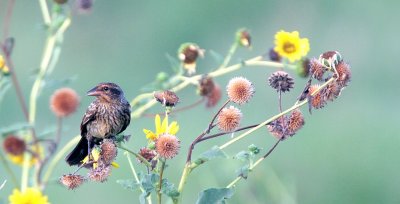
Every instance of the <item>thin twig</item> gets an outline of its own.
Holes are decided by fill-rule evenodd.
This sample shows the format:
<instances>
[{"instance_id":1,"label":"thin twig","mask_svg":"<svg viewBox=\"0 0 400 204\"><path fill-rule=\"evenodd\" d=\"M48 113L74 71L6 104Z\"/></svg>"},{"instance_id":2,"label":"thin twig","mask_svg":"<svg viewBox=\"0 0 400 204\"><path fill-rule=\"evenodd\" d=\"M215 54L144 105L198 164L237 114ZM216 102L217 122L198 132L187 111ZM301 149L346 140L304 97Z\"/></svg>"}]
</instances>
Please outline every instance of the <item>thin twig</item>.
<instances>
[{"instance_id":1,"label":"thin twig","mask_svg":"<svg viewBox=\"0 0 400 204\"><path fill-rule=\"evenodd\" d=\"M166 161L162 159L160 159L161 164L159 172L160 172L159 179L158 192L157 190L158 199L158 203L161 204L162 198L162 192L161 194L162 187L163 171L164 173L165 165Z\"/></svg>"},{"instance_id":2,"label":"thin twig","mask_svg":"<svg viewBox=\"0 0 400 204\"><path fill-rule=\"evenodd\" d=\"M185 111L195 107L202 103L205 99L203 96L201 99L189 105L177 108L174 109L169 112L169 115L171 115L175 113ZM164 113L164 112L162 113L146 113L141 115L144 117L155 117L156 115L160 115Z\"/></svg>"},{"instance_id":3,"label":"thin twig","mask_svg":"<svg viewBox=\"0 0 400 204\"><path fill-rule=\"evenodd\" d=\"M132 151L121 145L118 145L118 148L122 149L133 155L148 167L151 169L152 169L152 164L147 161L144 157L137 153Z\"/></svg>"}]
</instances>

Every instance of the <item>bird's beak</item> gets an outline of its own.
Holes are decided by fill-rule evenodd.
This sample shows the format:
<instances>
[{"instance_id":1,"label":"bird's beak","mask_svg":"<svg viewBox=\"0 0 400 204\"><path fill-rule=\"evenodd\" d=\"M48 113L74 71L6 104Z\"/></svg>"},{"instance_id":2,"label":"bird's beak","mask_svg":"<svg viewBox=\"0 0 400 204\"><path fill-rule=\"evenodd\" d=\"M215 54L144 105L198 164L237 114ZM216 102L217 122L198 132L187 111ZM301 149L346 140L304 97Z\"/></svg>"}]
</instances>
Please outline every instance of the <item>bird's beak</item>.
<instances>
[{"instance_id":1,"label":"bird's beak","mask_svg":"<svg viewBox=\"0 0 400 204\"><path fill-rule=\"evenodd\" d=\"M97 91L97 87L95 87L93 88L87 92L87 95L90 96L98 96L101 94Z\"/></svg>"}]
</instances>

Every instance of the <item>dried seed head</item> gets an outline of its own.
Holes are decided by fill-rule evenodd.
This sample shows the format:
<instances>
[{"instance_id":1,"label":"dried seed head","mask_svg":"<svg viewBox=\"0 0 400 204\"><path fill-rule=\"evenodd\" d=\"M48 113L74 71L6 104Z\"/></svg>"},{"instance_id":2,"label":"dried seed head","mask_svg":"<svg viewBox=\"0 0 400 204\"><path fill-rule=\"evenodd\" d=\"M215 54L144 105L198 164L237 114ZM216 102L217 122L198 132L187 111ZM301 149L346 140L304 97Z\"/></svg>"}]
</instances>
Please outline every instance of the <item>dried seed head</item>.
<instances>
[{"instance_id":1,"label":"dried seed head","mask_svg":"<svg viewBox=\"0 0 400 204\"><path fill-rule=\"evenodd\" d=\"M72 190L80 186L85 180L84 176L72 174L66 174L68 175L64 175L60 178L59 182L65 186L69 189Z\"/></svg>"},{"instance_id":2,"label":"dried seed head","mask_svg":"<svg viewBox=\"0 0 400 204\"><path fill-rule=\"evenodd\" d=\"M174 92L167 90L164 91L156 92L154 94L155 99L159 102L164 106L171 107L175 106L179 101L179 98Z\"/></svg>"},{"instance_id":3,"label":"dried seed head","mask_svg":"<svg viewBox=\"0 0 400 204\"><path fill-rule=\"evenodd\" d=\"M300 110L299 109L295 109L291 114L289 117L288 122L288 131L289 135L293 136L305 123L304 118Z\"/></svg>"},{"instance_id":4,"label":"dried seed head","mask_svg":"<svg viewBox=\"0 0 400 204\"><path fill-rule=\"evenodd\" d=\"M316 84L312 85L309 88L310 101L309 102L313 108L318 109L323 108L326 103L322 94L321 91L316 94L313 96L311 96L312 93L318 89L319 89L320 85Z\"/></svg>"},{"instance_id":5,"label":"dried seed head","mask_svg":"<svg viewBox=\"0 0 400 204\"><path fill-rule=\"evenodd\" d=\"M275 137L278 139L282 139L282 140L286 139L288 135L287 124L288 124L287 120L288 120L286 116L283 116L273 121L267 125L267 128L270 133Z\"/></svg>"},{"instance_id":6,"label":"dried seed head","mask_svg":"<svg viewBox=\"0 0 400 204\"><path fill-rule=\"evenodd\" d=\"M233 77L229 82L227 86L227 92L228 96L231 101L240 105L241 105L248 102L252 97L255 91L254 88L253 84L247 79L243 77Z\"/></svg>"},{"instance_id":7,"label":"dried seed head","mask_svg":"<svg viewBox=\"0 0 400 204\"><path fill-rule=\"evenodd\" d=\"M309 76L310 72L310 60L309 58L305 58L301 60L300 60L297 65L296 68L297 74L302 77L304 77L304 78Z\"/></svg>"},{"instance_id":8,"label":"dried seed head","mask_svg":"<svg viewBox=\"0 0 400 204\"><path fill-rule=\"evenodd\" d=\"M281 56L273 49L275 48L271 48L269 51L269 58L271 61L280 62L281 62Z\"/></svg>"},{"instance_id":9,"label":"dried seed head","mask_svg":"<svg viewBox=\"0 0 400 204\"><path fill-rule=\"evenodd\" d=\"M310 60L310 72L312 76L313 77L318 80L321 81L323 80L323 76L326 70L323 64L320 63L320 61L314 58Z\"/></svg>"},{"instance_id":10,"label":"dried seed head","mask_svg":"<svg viewBox=\"0 0 400 204\"><path fill-rule=\"evenodd\" d=\"M18 155L22 155L26 149L26 145L25 141L13 135L9 135L4 139L3 144L4 151L9 154L17 156Z\"/></svg>"},{"instance_id":11,"label":"dried seed head","mask_svg":"<svg viewBox=\"0 0 400 204\"><path fill-rule=\"evenodd\" d=\"M217 105L220 100L222 96L221 89L219 85L217 84L216 83L213 89L209 95L207 96L206 97L206 107L213 107Z\"/></svg>"},{"instance_id":12,"label":"dried seed head","mask_svg":"<svg viewBox=\"0 0 400 204\"><path fill-rule=\"evenodd\" d=\"M342 88L347 86L351 79L351 73L350 66L346 63L342 61L336 65L336 70L339 76L337 78L337 74L334 74L334 76L336 79L336 80L340 87L342 87Z\"/></svg>"},{"instance_id":13,"label":"dried seed head","mask_svg":"<svg viewBox=\"0 0 400 204\"><path fill-rule=\"evenodd\" d=\"M215 84L212 78L207 76L208 75L203 75L199 82L199 85L198 90L200 95L203 96L207 96L211 94L215 87Z\"/></svg>"},{"instance_id":14,"label":"dried seed head","mask_svg":"<svg viewBox=\"0 0 400 204\"><path fill-rule=\"evenodd\" d=\"M140 149L139 154L148 161L150 162L156 155L156 152L153 150L146 147L144 147ZM143 162L141 161L139 160L139 162Z\"/></svg>"},{"instance_id":15,"label":"dried seed head","mask_svg":"<svg viewBox=\"0 0 400 204\"><path fill-rule=\"evenodd\" d=\"M166 134L162 134L156 141L156 152L162 157L167 159L171 159L176 156L179 152L180 146L180 142L178 138L174 135Z\"/></svg>"},{"instance_id":16,"label":"dried seed head","mask_svg":"<svg viewBox=\"0 0 400 204\"><path fill-rule=\"evenodd\" d=\"M80 100L78 95L73 89L69 88L63 88L56 90L51 97L50 102L50 107L54 114L58 116L59 117L65 117L75 112L77 108L79 105Z\"/></svg>"},{"instance_id":17,"label":"dried seed head","mask_svg":"<svg viewBox=\"0 0 400 204\"><path fill-rule=\"evenodd\" d=\"M109 165L101 165L96 168L91 168L88 174L89 179L93 181L100 182L105 182L110 175L111 173L111 166Z\"/></svg>"},{"instance_id":18,"label":"dried seed head","mask_svg":"<svg viewBox=\"0 0 400 204\"><path fill-rule=\"evenodd\" d=\"M337 65L338 63L342 61L342 59L341 54L337 51L328 51L320 55L319 60L321 63L328 67L333 67Z\"/></svg>"},{"instance_id":19,"label":"dried seed head","mask_svg":"<svg viewBox=\"0 0 400 204\"><path fill-rule=\"evenodd\" d=\"M184 68L188 70L189 75L193 74L196 70L195 71L196 65L196 61L199 56L202 57L204 56L204 50L199 48L199 46L193 43L185 43L181 45L178 51L178 58L182 61L183 65Z\"/></svg>"},{"instance_id":20,"label":"dried seed head","mask_svg":"<svg viewBox=\"0 0 400 204\"><path fill-rule=\"evenodd\" d=\"M103 164L110 165L116 157L117 155L117 148L114 142L110 139L104 139L103 142L100 147L101 151L100 155L100 159L105 163Z\"/></svg>"},{"instance_id":21,"label":"dried seed head","mask_svg":"<svg viewBox=\"0 0 400 204\"><path fill-rule=\"evenodd\" d=\"M245 29L241 29L236 33L236 37L237 41L241 46L246 47L250 47L251 45L251 37L249 32Z\"/></svg>"},{"instance_id":22,"label":"dried seed head","mask_svg":"<svg viewBox=\"0 0 400 204\"><path fill-rule=\"evenodd\" d=\"M332 101L336 99L340 94L341 93L341 89L338 83L336 81L329 84L324 88L323 92L324 100L327 101Z\"/></svg>"},{"instance_id":23,"label":"dried seed head","mask_svg":"<svg viewBox=\"0 0 400 204\"><path fill-rule=\"evenodd\" d=\"M238 128L239 127L242 116L242 115L241 111L233 106L231 106L227 108L223 108L219 114L217 120L217 124L220 130L227 132L232 132Z\"/></svg>"},{"instance_id":24,"label":"dried seed head","mask_svg":"<svg viewBox=\"0 0 400 204\"><path fill-rule=\"evenodd\" d=\"M273 73L272 73L268 80L270 86L275 89L279 92L280 91L284 92L289 91L294 87L294 81L292 77L287 73L283 71L277 71Z\"/></svg>"}]
</instances>

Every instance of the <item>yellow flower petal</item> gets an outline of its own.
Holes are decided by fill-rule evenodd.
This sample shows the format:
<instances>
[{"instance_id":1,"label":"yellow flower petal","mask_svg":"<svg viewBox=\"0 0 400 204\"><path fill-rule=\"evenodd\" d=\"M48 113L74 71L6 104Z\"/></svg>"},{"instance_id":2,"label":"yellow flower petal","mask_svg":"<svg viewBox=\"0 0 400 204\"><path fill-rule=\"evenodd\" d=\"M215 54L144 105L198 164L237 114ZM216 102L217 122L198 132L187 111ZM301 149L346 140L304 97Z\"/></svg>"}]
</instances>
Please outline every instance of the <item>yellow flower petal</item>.
<instances>
[{"instance_id":1,"label":"yellow flower petal","mask_svg":"<svg viewBox=\"0 0 400 204\"><path fill-rule=\"evenodd\" d=\"M100 154L100 150L96 148L93 148L91 152L92 157L95 162L93 163L93 167L95 170L98 166L97 161L99 160ZM89 158L87 155L82 161L82 163L88 163L89 159Z\"/></svg>"},{"instance_id":2,"label":"yellow flower petal","mask_svg":"<svg viewBox=\"0 0 400 204\"><path fill-rule=\"evenodd\" d=\"M175 121L174 121L170 124L169 129L169 134L176 135L176 134L179 130L179 126L177 122Z\"/></svg>"},{"instance_id":3,"label":"yellow flower petal","mask_svg":"<svg viewBox=\"0 0 400 204\"><path fill-rule=\"evenodd\" d=\"M158 138L157 134L156 134L152 131L151 130L143 129L143 131L146 135L146 138L154 141L154 140Z\"/></svg>"},{"instance_id":4,"label":"yellow flower petal","mask_svg":"<svg viewBox=\"0 0 400 204\"><path fill-rule=\"evenodd\" d=\"M23 192L22 192L18 189L14 189L12 194L9 196L9 200L10 204L49 204L47 196L44 196L41 191L36 188L28 188Z\"/></svg>"},{"instance_id":5,"label":"yellow flower petal","mask_svg":"<svg viewBox=\"0 0 400 204\"><path fill-rule=\"evenodd\" d=\"M286 32L282 30L278 32L277 32L275 36L275 45L274 49L280 56L285 57L291 62L298 60L307 55L310 49L308 39L306 38L300 38L299 36L299 32L296 31L292 32Z\"/></svg>"},{"instance_id":6,"label":"yellow flower petal","mask_svg":"<svg viewBox=\"0 0 400 204\"><path fill-rule=\"evenodd\" d=\"M169 117L165 117L163 120L162 124L162 128L161 129L160 134L166 133L167 132L168 118Z\"/></svg>"},{"instance_id":7,"label":"yellow flower petal","mask_svg":"<svg viewBox=\"0 0 400 204\"><path fill-rule=\"evenodd\" d=\"M112 162L111 165L116 168L119 168L121 166L116 162Z\"/></svg>"},{"instance_id":8,"label":"yellow flower petal","mask_svg":"<svg viewBox=\"0 0 400 204\"><path fill-rule=\"evenodd\" d=\"M160 115L157 114L155 117L155 121L156 133L157 135L161 134L162 128Z\"/></svg>"}]
</instances>

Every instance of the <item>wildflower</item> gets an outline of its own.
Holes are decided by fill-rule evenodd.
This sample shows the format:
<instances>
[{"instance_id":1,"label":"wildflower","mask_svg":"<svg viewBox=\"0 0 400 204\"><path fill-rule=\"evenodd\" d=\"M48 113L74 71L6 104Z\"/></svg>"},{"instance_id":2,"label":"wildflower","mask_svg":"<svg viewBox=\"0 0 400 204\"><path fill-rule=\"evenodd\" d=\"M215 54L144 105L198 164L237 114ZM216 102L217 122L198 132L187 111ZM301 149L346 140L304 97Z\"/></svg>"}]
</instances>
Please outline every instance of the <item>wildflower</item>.
<instances>
[{"instance_id":1,"label":"wildflower","mask_svg":"<svg viewBox=\"0 0 400 204\"><path fill-rule=\"evenodd\" d=\"M5 60L3 56L1 54L0 57L0 69L4 67L5 65Z\"/></svg>"},{"instance_id":2,"label":"wildflower","mask_svg":"<svg viewBox=\"0 0 400 204\"><path fill-rule=\"evenodd\" d=\"M183 67L187 70L189 75L194 74L196 71L196 61L199 56L202 57L204 56L204 50L199 48L199 46L193 43L185 43L181 45L178 51L178 58L182 61L183 65Z\"/></svg>"},{"instance_id":3,"label":"wildflower","mask_svg":"<svg viewBox=\"0 0 400 204\"><path fill-rule=\"evenodd\" d=\"M157 114L155 117L155 125L156 129L154 133L153 131L147 129L143 129L143 131L145 134L147 139L151 140L149 141L154 141L162 134L170 134L175 135L179 130L179 126L177 122L175 121L168 125L168 117L165 117L161 123L161 120L160 115Z\"/></svg>"},{"instance_id":4,"label":"wildflower","mask_svg":"<svg viewBox=\"0 0 400 204\"><path fill-rule=\"evenodd\" d=\"M271 48L269 51L269 58L271 61L280 62L281 60L281 56L273 49L275 48Z\"/></svg>"},{"instance_id":5,"label":"wildflower","mask_svg":"<svg viewBox=\"0 0 400 204\"><path fill-rule=\"evenodd\" d=\"M276 51L280 56L288 58L290 62L295 62L293 61L299 60L303 57L306 56L309 51L310 47L309 46L309 42L307 38L300 38L299 36L299 32L297 31L291 32L286 32L282 30L278 32L277 32L275 36L275 46L274 51Z\"/></svg>"},{"instance_id":6,"label":"wildflower","mask_svg":"<svg viewBox=\"0 0 400 204\"><path fill-rule=\"evenodd\" d=\"M278 139L286 139L288 135L287 126L287 120L288 120L286 116L283 116L273 121L267 125L267 128L270 133L275 137Z\"/></svg>"},{"instance_id":7,"label":"wildflower","mask_svg":"<svg viewBox=\"0 0 400 204\"><path fill-rule=\"evenodd\" d=\"M227 92L228 96L231 101L240 105L241 105L248 102L252 97L255 91L254 88L253 84L247 79L243 77L233 77L229 82L227 86Z\"/></svg>"},{"instance_id":8,"label":"wildflower","mask_svg":"<svg viewBox=\"0 0 400 204\"><path fill-rule=\"evenodd\" d=\"M80 186L85 180L84 176L72 174L66 174L68 175L64 175L60 178L59 182L68 188L68 189L72 190Z\"/></svg>"},{"instance_id":9,"label":"wildflower","mask_svg":"<svg viewBox=\"0 0 400 204\"><path fill-rule=\"evenodd\" d=\"M162 157L168 159L170 159L176 156L179 152L180 146L180 142L178 138L174 135L168 134L161 134L156 141L156 152Z\"/></svg>"},{"instance_id":10,"label":"wildflower","mask_svg":"<svg viewBox=\"0 0 400 204\"><path fill-rule=\"evenodd\" d=\"M245 29L241 29L236 33L236 37L238 44L244 47L250 47L251 45L251 37L249 32Z\"/></svg>"},{"instance_id":11,"label":"wildflower","mask_svg":"<svg viewBox=\"0 0 400 204\"><path fill-rule=\"evenodd\" d=\"M150 162L156 155L156 152L154 150L144 147L140 149L139 154L140 155L148 161ZM140 159L139 161L141 162Z\"/></svg>"},{"instance_id":12,"label":"wildflower","mask_svg":"<svg viewBox=\"0 0 400 204\"><path fill-rule=\"evenodd\" d=\"M80 99L78 95L73 89L69 88L63 88L56 90L51 97L50 102L50 107L54 114L58 116L59 117L64 117L69 115L75 112L79 104Z\"/></svg>"},{"instance_id":13,"label":"wildflower","mask_svg":"<svg viewBox=\"0 0 400 204\"><path fill-rule=\"evenodd\" d=\"M100 156L101 160L107 165L111 164L116 157L117 155L117 148L113 141L108 139L104 140L100 147L101 151Z\"/></svg>"},{"instance_id":14,"label":"wildflower","mask_svg":"<svg viewBox=\"0 0 400 204\"><path fill-rule=\"evenodd\" d=\"M341 89L338 83L337 82L333 82L329 84L324 88L323 93L324 100L328 101L326 100L332 101L337 98L340 94L341 93Z\"/></svg>"},{"instance_id":15,"label":"wildflower","mask_svg":"<svg viewBox=\"0 0 400 204\"><path fill-rule=\"evenodd\" d=\"M9 72L9 67L6 65L4 57L1 55L0 56L0 70L3 75L8 75L10 71Z\"/></svg>"},{"instance_id":16,"label":"wildflower","mask_svg":"<svg viewBox=\"0 0 400 204\"><path fill-rule=\"evenodd\" d=\"M273 73L272 73L268 80L270 86L275 89L279 92L280 91L284 92L289 91L294 87L294 81L292 77L287 73L283 71L277 71Z\"/></svg>"},{"instance_id":17,"label":"wildflower","mask_svg":"<svg viewBox=\"0 0 400 204\"><path fill-rule=\"evenodd\" d=\"M29 150L35 155L31 155L31 157L29 161L29 165L31 166L35 164L39 161L37 157L42 157L43 155L43 147L39 145L32 145L32 148ZM7 156L12 163L19 165L23 165L25 153L16 155L10 154L7 153Z\"/></svg>"},{"instance_id":18,"label":"wildflower","mask_svg":"<svg viewBox=\"0 0 400 204\"><path fill-rule=\"evenodd\" d=\"M314 58L310 60L310 68L311 76L320 81L324 80L323 79L323 76L326 70L326 69L323 64L320 63L320 61Z\"/></svg>"},{"instance_id":19,"label":"wildflower","mask_svg":"<svg viewBox=\"0 0 400 204\"><path fill-rule=\"evenodd\" d=\"M208 75L203 75L201 79L199 81L198 91L201 96L206 96L210 95L215 87L215 84L212 78L207 76Z\"/></svg>"},{"instance_id":20,"label":"wildflower","mask_svg":"<svg viewBox=\"0 0 400 204\"><path fill-rule=\"evenodd\" d=\"M316 84L309 86L310 101L309 102L312 108L319 109L324 107L326 103L326 102L322 94L321 95L321 91L316 94L313 96L310 95L315 92L318 88L319 90L320 85Z\"/></svg>"},{"instance_id":21,"label":"wildflower","mask_svg":"<svg viewBox=\"0 0 400 204\"><path fill-rule=\"evenodd\" d=\"M233 106L230 106L230 107L222 109L218 116L217 121L218 121L217 124L220 130L227 132L232 132L238 128L239 127L242 116L242 115L241 111Z\"/></svg>"},{"instance_id":22,"label":"wildflower","mask_svg":"<svg viewBox=\"0 0 400 204\"><path fill-rule=\"evenodd\" d=\"M21 192L19 189L14 189L12 194L9 197L9 203L12 204L49 204L47 196L44 196L40 190L36 188L27 188L27 189Z\"/></svg>"},{"instance_id":23,"label":"wildflower","mask_svg":"<svg viewBox=\"0 0 400 204\"><path fill-rule=\"evenodd\" d=\"M287 128L290 135L292 136L305 124L303 115L299 109L295 109L291 114L288 119L288 126Z\"/></svg>"},{"instance_id":24,"label":"wildflower","mask_svg":"<svg viewBox=\"0 0 400 204\"><path fill-rule=\"evenodd\" d=\"M94 169L95 168L90 169L89 173L88 174L88 178L93 181L100 182L105 182L110 175L111 173L111 168L110 166L100 165L99 167Z\"/></svg>"},{"instance_id":25,"label":"wildflower","mask_svg":"<svg viewBox=\"0 0 400 204\"><path fill-rule=\"evenodd\" d=\"M9 135L4 139L3 144L4 151L8 154L15 155L15 156L22 155L26 149L26 145L25 141L13 135Z\"/></svg>"},{"instance_id":26,"label":"wildflower","mask_svg":"<svg viewBox=\"0 0 400 204\"><path fill-rule=\"evenodd\" d=\"M171 107L175 106L179 101L179 97L173 92L172 91L164 90L166 91L156 92L154 94L155 99L159 102L164 106Z\"/></svg>"},{"instance_id":27,"label":"wildflower","mask_svg":"<svg viewBox=\"0 0 400 204\"><path fill-rule=\"evenodd\" d=\"M109 166L110 165L117 168L119 167L119 164L115 162L111 161L106 162L107 161L104 161L102 157L103 156L101 153L101 149L97 148L93 148L91 152L91 159L93 159L89 161L89 156L86 156L82 161L83 164L91 164L93 169L95 169L99 167L101 165L105 165ZM110 156L109 154L108 156ZM110 163L111 162L111 165Z\"/></svg>"},{"instance_id":28,"label":"wildflower","mask_svg":"<svg viewBox=\"0 0 400 204\"><path fill-rule=\"evenodd\" d=\"M214 88L210 94L206 97L207 101L206 102L206 107L213 107L217 105L220 100L222 95L221 93L221 89L219 85L217 84L215 84Z\"/></svg>"},{"instance_id":29,"label":"wildflower","mask_svg":"<svg viewBox=\"0 0 400 204\"><path fill-rule=\"evenodd\" d=\"M351 79L351 75L350 66L346 63L342 61L341 62L337 64L336 68L337 74L334 74L334 77L338 78L336 80L337 82L342 88L347 86ZM337 75L338 73L338 77Z\"/></svg>"}]
</instances>

